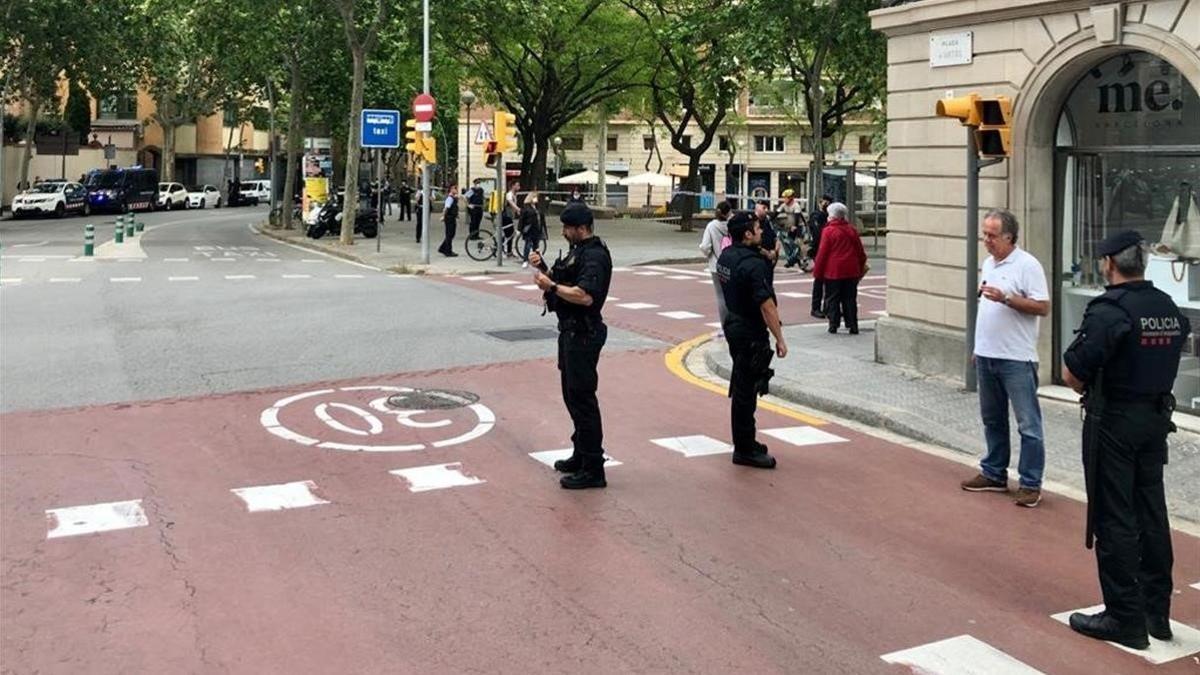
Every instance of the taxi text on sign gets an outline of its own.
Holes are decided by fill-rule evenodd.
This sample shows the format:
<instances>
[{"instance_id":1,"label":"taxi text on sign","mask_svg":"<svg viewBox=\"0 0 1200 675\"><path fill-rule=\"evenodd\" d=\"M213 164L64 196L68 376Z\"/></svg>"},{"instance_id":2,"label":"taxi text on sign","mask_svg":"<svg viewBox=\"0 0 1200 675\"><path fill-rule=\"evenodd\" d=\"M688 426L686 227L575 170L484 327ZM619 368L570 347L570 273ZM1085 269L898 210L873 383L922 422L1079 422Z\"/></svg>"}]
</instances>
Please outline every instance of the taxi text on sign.
<instances>
[{"instance_id":1,"label":"taxi text on sign","mask_svg":"<svg viewBox=\"0 0 1200 675\"><path fill-rule=\"evenodd\" d=\"M400 144L400 133L401 119L399 110L363 109L361 115L361 131L360 135L361 147L368 148L397 148Z\"/></svg>"}]
</instances>

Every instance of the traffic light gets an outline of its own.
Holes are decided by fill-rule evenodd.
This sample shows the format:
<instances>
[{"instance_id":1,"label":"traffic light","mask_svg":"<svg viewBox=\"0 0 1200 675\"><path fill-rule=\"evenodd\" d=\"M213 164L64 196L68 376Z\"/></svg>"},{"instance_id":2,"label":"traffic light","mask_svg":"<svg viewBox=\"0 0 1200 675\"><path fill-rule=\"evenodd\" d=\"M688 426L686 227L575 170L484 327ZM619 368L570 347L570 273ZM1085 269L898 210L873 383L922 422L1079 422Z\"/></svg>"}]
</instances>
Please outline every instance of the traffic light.
<instances>
[{"instance_id":1,"label":"traffic light","mask_svg":"<svg viewBox=\"0 0 1200 675\"><path fill-rule=\"evenodd\" d=\"M997 96L979 99L975 105L979 119L977 131L975 131L977 148L980 155L986 157L1008 157L1011 152L1011 129L1012 107L1010 99L1004 96Z\"/></svg>"},{"instance_id":2,"label":"traffic light","mask_svg":"<svg viewBox=\"0 0 1200 675\"><path fill-rule=\"evenodd\" d=\"M500 157L499 153L497 151L497 141L487 141L484 145L483 153L485 166L488 168L495 168L498 164Z\"/></svg>"},{"instance_id":3,"label":"traffic light","mask_svg":"<svg viewBox=\"0 0 1200 675\"><path fill-rule=\"evenodd\" d=\"M405 126L407 130L404 137L407 139L406 150L413 155L421 155L423 146L421 132L417 131L415 127L416 123L415 119L410 118L405 121Z\"/></svg>"},{"instance_id":4,"label":"traffic light","mask_svg":"<svg viewBox=\"0 0 1200 675\"><path fill-rule=\"evenodd\" d=\"M516 118L514 114L502 111L496 111L494 114L494 128L496 147L496 152L503 154L517 149L517 137Z\"/></svg>"},{"instance_id":5,"label":"traffic light","mask_svg":"<svg viewBox=\"0 0 1200 675\"><path fill-rule=\"evenodd\" d=\"M422 143L423 145L421 153L423 160L429 164L437 164L437 158L436 139L430 136L422 135Z\"/></svg>"},{"instance_id":6,"label":"traffic light","mask_svg":"<svg viewBox=\"0 0 1200 675\"><path fill-rule=\"evenodd\" d=\"M979 126L979 113L976 105L980 97L976 94L969 94L965 96L937 100L935 111L938 116L958 119L963 126Z\"/></svg>"}]
</instances>

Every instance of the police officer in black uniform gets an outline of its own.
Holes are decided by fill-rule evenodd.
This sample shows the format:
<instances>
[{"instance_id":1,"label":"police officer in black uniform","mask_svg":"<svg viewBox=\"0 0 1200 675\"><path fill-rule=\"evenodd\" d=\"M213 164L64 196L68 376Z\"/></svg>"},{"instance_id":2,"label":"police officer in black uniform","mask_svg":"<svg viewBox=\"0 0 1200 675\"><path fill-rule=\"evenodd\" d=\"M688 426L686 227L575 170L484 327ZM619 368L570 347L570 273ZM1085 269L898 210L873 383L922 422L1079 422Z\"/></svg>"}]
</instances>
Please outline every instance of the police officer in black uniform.
<instances>
[{"instance_id":1,"label":"police officer in black uniform","mask_svg":"<svg viewBox=\"0 0 1200 675\"><path fill-rule=\"evenodd\" d=\"M563 399L575 428L572 435L573 453L569 459L556 461L554 469L567 474L559 482L564 489L606 488L601 416L596 395L598 384L597 366L600 353L606 341L607 331L601 313L611 282L612 262L608 247L593 233L593 214L584 202L571 202L561 214L563 236L570 244L569 254L548 270L537 249L531 252L529 262L540 271L535 273L535 282L544 293L547 308L558 316L558 361Z\"/></svg>"},{"instance_id":2,"label":"police officer in black uniform","mask_svg":"<svg viewBox=\"0 0 1200 675\"><path fill-rule=\"evenodd\" d=\"M1175 429L1170 419L1175 402L1171 392L1190 325L1169 296L1144 279L1147 252L1140 234L1127 229L1104 239L1097 247L1102 273L1108 283L1106 293L1090 301L1075 339L1063 355L1063 381L1084 395L1086 414L1083 438L1083 452L1088 500L1086 547L1092 547L1093 534L1105 610L1097 615L1071 614L1070 628L1085 635L1139 649L1148 648L1147 632L1156 639L1169 640L1172 634L1169 621L1173 557L1162 476L1167 459L1167 434Z\"/></svg>"},{"instance_id":3,"label":"police officer in black uniform","mask_svg":"<svg viewBox=\"0 0 1200 675\"><path fill-rule=\"evenodd\" d=\"M731 402L731 429L734 448L732 461L736 464L769 469L776 467L776 459L769 454L767 446L756 440L755 413L758 396L766 393L768 381L773 372L769 367L772 355L767 331L775 336L776 346L774 353L783 358L787 353L772 282L771 263L762 251L762 226L758 219L746 212L738 212L729 219L727 226L733 244L723 251L717 260L717 272L728 311L723 322L723 329L733 362L729 391Z\"/></svg>"}]
</instances>

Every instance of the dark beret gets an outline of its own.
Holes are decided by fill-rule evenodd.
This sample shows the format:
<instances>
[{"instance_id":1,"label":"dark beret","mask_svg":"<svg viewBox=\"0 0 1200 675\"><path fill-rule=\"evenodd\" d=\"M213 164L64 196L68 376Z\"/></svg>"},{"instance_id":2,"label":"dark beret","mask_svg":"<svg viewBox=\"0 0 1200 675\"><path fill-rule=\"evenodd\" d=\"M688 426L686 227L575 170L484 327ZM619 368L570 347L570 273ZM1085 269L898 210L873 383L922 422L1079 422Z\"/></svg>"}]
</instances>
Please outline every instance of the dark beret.
<instances>
[{"instance_id":1,"label":"dark beret","mask_svg":"<svg viewBox=\"0 0 1200 675\"><path fill-rule=\"evenodd\" d=\"M1131 228L1114 233L1103 240L1097 245L1096 252L1097 257L1104 257L1114 255L1132 246L1141 244L1144 240L1143 236Z\"/></svg>"},{"instance_id":2,"label":"dark beret","mask_svg":"<svg viewBox=\"0 0 1200 675\"><path fill-rule=\"evenodd\" d=\"M586 225L591 227L594 222L592 213L590 209L585 203L573 202L566 206L560 216L561 221L564 225L571 226L577 226Z\"/></svg>"}]
</instances>

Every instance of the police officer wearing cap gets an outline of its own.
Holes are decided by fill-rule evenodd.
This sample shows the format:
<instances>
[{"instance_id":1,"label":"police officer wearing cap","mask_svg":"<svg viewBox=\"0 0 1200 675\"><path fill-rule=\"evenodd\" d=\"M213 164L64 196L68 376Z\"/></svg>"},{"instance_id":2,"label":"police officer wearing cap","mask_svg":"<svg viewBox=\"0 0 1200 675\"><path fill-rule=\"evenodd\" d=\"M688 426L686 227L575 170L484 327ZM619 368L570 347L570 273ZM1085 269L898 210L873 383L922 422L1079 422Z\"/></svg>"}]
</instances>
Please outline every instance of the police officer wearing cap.
<instances>
[{"instance_id":1,"label":"police officer wearing cap","mask_svg":"<svg viewBox=\"0 0 1200 675\"><path fill-rule=\"evenodd\" d=\"M584 202L571 202L561 214L563 237L571 244L567 257L558 261L549 269L536 249L530 253L529 263L536 268L535 282L543 292L547 308L558 316L558 361L563 399L574 426L572 457L555 462L554 469L569 475L561 477L560 484L564 489L606 488L601 415L596 394L598 385L597 364L608 333L601 314L611 281L612 262L608 247L593 233L593 215Z\"/></svg>"},{"instance_id":2,"label":"police officer wearing cap","mask_svg":"<svg viewBox=\"0 0 1200 675\"><path fill-rule=\"evenodd\" d=\"M1139 233L1127 229L1103 240L1096 249L1107 291L1089 303L1076 337L1063 356L1063 381L1084 396L1086 415L1083 436L1083 452L1088 500L1086 546L1091 549L1094 535L1098 570L1105 610L1095 615L1071 614L1070 627L1083 635L1143 650L1149 646L1147 634L1161 640L1171 640L1170 613L1173 555L1162 477L1167 459L1167 434L1175 429L1170 419L1175 403L1171 392L1190 325L1169 296L1144 279L1148 251Z\"/></svg>"},{"instance_id":3,"label":"police officer wearing cap","mask_svg":"<svg viewBox=\"0 0 1200 675\"><path fill-rule=\"evenodd\" d=\"M769 454L767 446L756 440L755 412L758 396L766 393L768 381L773 372L769 367L772 355L767 331L774 335L776 343L775 353L782 359L787 353L772 282L771 264L762 252L762 225L756 217L746 212L738 212L729 219L727 226L733 244L723 251L717 261L717 273L727 308L723 329L733 363L728 394L731 399L731 432L734 448L732 460L735 464L768 469L776 467L776 459Z\"/></svg>"}]
</instances>

